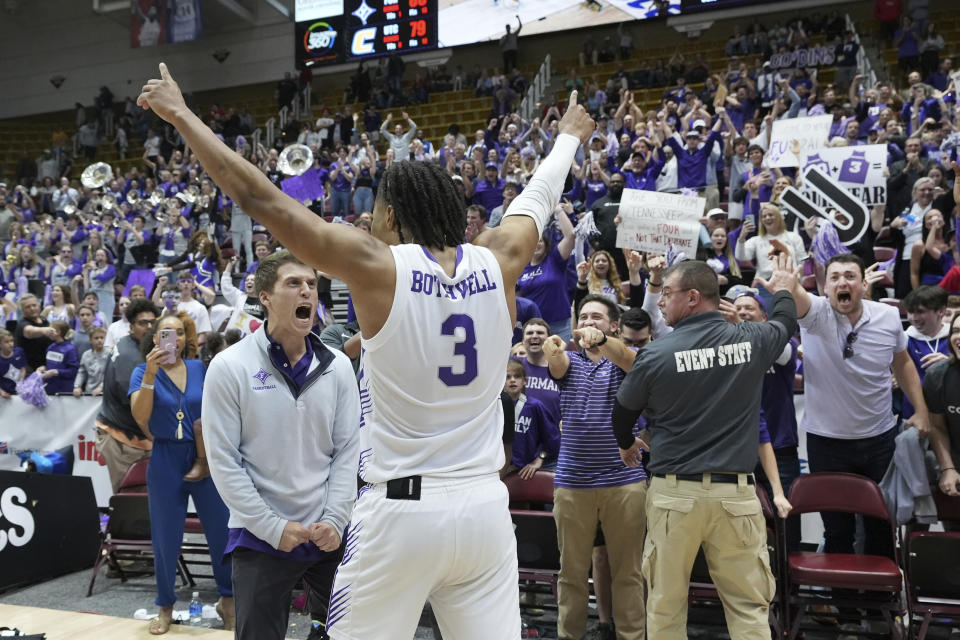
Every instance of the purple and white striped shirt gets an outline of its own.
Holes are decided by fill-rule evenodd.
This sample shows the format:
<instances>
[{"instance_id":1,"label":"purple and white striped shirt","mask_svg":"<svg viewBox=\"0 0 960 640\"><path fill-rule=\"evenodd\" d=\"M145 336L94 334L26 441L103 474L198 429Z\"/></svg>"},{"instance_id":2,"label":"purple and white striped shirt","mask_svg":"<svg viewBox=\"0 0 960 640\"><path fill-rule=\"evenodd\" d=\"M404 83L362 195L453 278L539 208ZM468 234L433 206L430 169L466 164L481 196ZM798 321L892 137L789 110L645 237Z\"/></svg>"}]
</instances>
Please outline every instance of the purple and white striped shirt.
<instances>
[{"instance_id":1,"label":"purple and white striped shirt","mask_svg":"<svg viewBox=\"0 0 960 640\"><path fill-rule=\"evenodd\" d=\"M612 413L616 394L627 373L605 358L595 363L580 352L570 352L570 365L565 377L557 381L560 388L560 406L563 425L560 450L554 486L580 489L620 486L646 480L647 475L642 464L633 468L625 466L620 457L619 449L612 427ZM634 429L635 434L646 426L641 417Z\"/></svg>"}]
</instances>

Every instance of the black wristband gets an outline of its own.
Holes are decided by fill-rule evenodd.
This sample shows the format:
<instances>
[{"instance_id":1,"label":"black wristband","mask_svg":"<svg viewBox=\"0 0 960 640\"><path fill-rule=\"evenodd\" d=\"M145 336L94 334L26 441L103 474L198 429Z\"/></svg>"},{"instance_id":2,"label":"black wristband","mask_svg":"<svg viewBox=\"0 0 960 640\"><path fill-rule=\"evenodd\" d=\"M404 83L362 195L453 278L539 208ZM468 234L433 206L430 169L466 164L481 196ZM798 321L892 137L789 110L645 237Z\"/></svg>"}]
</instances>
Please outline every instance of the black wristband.
<instances>
[{"instance_id":1,"label":"black wristband","mask_svg":"<svg viewBox=\"0 0 960 640\"><path fill-rule=\"evenodd\" d=\"M603 345L606 344L607 340L608 339L606 334L604 332L602 335L602 340L594 345L594 347L598 347Z\"/></svg>"},{"instance_id":2,"label":"black wristband","mask_svg":"<svg viewBox=\"0 0 960 640\"><path fill-rule=\"evenodd\" d=\"M654 287L657 288L662 288L663 285L661 281L661 283L653 283L651 278L651 280L648 280L648 286Z\"/></svg>"}]
</instances>

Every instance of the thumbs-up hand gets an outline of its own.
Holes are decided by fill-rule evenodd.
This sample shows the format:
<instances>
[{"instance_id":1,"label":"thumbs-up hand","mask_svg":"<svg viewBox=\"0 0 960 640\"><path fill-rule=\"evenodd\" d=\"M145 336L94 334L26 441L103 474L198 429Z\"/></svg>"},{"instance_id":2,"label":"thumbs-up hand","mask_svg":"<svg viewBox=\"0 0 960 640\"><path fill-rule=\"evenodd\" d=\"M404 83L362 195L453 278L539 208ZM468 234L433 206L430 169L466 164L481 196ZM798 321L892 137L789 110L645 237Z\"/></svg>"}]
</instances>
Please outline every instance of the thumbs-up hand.
<instances>
[{"instance_id":1,"label":"thumbs-up hand","mask_svg":"<svg viewBox=\"0 0 960 640\"><path fill-rule=\"evenodd\" d=\"M160 79L150 79L142 88L136 103L144 109L151 109L161 118L172 123L174 118L180 113L187 109L179 87L170 74L164 62L159 64Z\"/></svg>"}]
</instances>

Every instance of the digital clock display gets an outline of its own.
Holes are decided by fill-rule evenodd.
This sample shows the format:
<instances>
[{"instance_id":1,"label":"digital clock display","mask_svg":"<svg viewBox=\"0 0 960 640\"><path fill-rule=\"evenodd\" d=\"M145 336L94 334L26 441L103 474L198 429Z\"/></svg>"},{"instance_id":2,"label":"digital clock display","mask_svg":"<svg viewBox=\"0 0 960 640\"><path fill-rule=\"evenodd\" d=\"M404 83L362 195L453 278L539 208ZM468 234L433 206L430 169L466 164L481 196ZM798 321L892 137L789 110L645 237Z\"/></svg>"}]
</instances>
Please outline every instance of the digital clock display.
<instances>
[{"instance_id":1,"label":"digital clock display","mask_svg":"<svg viewBox=\"0 0 960 640\"><path fill-rule=\"evenodd\" d=\"M347 61L361 58L437 48L437 0L346 0L347 34L344 42Z\"/></svg>"},{"instance_id":2,"label":"digital clock display","mask_svg":"<svg viewBox=\"0 0 960 640\"><path fill-rule=\"evenodd\" d=\"M437 48L437 0L343 0L333 4L327 0L324 12L315 4L298 16L309 16L310 20L296 21L297 64L304 66L350 62L365 58L389 55L395 52L401 54Z\"/></svg>"}]
</instances>

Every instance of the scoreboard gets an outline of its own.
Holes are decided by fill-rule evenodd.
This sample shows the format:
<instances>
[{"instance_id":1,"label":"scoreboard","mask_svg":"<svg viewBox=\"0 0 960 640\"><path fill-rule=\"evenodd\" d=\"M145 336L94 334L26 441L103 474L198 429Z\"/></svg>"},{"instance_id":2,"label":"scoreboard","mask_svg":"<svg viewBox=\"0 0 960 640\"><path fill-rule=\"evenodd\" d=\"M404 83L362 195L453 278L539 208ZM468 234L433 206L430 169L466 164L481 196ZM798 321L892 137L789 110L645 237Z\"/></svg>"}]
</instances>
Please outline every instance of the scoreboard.
<instances>
[{"instance_id":1,"label":"scoreboard","mask_svg":"<svg viewBox=\"0 0 960 640\"><path fill-rule=\"evenodd\" d=\"M295 31L296 60L298 67L349 62L396 53L403 54L437 48L437 0L324 0L319 3L315 0L298 0Z\"/></svg>"}]
</instances>

